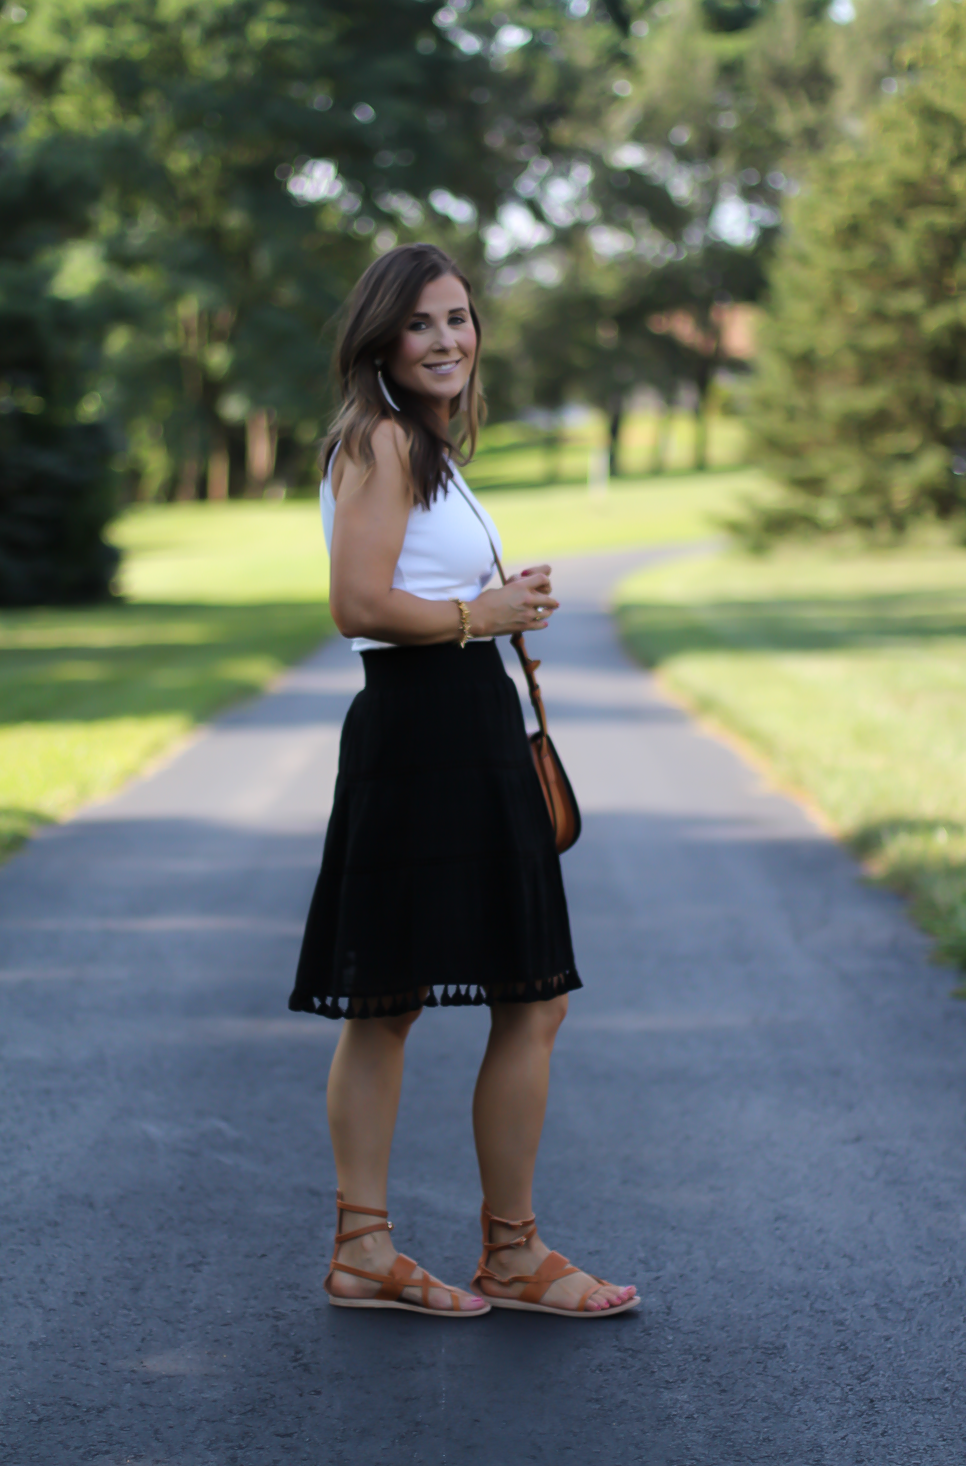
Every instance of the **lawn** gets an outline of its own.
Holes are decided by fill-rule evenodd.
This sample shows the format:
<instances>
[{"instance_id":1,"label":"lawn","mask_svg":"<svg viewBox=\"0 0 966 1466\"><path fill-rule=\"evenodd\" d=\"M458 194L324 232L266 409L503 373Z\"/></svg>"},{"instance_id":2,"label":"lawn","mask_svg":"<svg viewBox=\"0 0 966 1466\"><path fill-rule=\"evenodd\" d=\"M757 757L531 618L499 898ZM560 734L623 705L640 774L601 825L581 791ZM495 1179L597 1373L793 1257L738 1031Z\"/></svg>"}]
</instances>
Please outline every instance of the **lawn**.
<instances>
[{"instance_id":1,"label":"lawn","mask_svg":"<svg viewBox=\"0 0 966 1466\"><path fill-rule=\"evenodd\" d=\"M4 612L0 622L0 855L14 848L36 825L62 817L83 803L110 792L220 707L256 692L328 634L325 562L319 557L316 516L307 505L248 504L171 506L127 513L114 528L114 539L124 548L123 601L95 608Z\"/></svg>"},{"instance_id":2,"label":"lawn","mask_svg":"<svg viewBox=\"0 0 966 1466\"><path fill-rule=\"evenodd\" d=\"M966 549L923 545L899 550L783 552L766 561L728 554L671 566L625 581L618 594L619 618L627 644L645 663L658 667L667 684L691 706L746 741L786 785L813 800L875 875L910 897L915 918L934 936L941 958L966 968Z\"/></svg>"},{"instance_id":3,"label":"lawn","mask_svg":"<svg viewBox=\"0 0 966 1466\"><path fill-rule=\"evenodd\" d=\"M474 491L568 484L586 486L591 470L591 452L598 459L606 437L602 414L588 413L585 419L572 423L556 434L522 422L498 424L484 430L476 457L466 475ZM695 437L694 416L676 412L659 421L653 414L637 413L628 416L621 432L618 484L626 478L633 480L652 473L657 436L665 436L664 467L668 474L693 472ZM744 426L737 418L716 414L709 418L707 461L711 470L731 469L743 465L745 454Z\"/></svg>"},{"instance_id":4,"label":"lawn","mask_svg":"<svg viewBox=\"0 0 966 1466\"><path fill-rule=\"evenodd\" d=\"M296 500L145 507L131 510L114 525L113 537L125 552L120 586L125 600L93 609L0 612L0 855L13 849L36 825L63 817L84 803L113 790L221 707L262 690L284 667L305 654L332 630L326 607L327 567L317 502ZM710 516L722 512L754 482L754 474L723 474L618 482L599 498L577 487L501 491L485 496L502 529L508 562L608 546L705 538L711 531Z\"/></svg>"}]
</instances>

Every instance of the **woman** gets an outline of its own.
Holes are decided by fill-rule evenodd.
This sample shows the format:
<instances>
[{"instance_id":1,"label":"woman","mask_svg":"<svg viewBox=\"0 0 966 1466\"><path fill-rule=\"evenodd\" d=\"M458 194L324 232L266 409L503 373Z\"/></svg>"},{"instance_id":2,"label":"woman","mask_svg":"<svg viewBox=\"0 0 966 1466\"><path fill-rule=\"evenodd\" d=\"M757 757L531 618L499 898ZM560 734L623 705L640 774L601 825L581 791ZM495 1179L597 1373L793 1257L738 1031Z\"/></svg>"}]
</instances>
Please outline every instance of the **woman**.
<instances>
[{"instance_id":1,"label":"woman","mask_svg":"<svg viewBox=\"0 0 966 1466\"><path fill-rule=\"evenodd\" d=\"M391 1307L461 1319L484 1315L494 1305L591 1319L636 1306L636 1289L614 1287L571 1266L539 1239L531 1207L532 1178L545 1110L551 1049L571 991L581 986L574 964L566 905L552 829L532 762L516 689L504 670L494 636L545 628L556 606L547 565L526 570L499 589L484 589L493 574L496 527L472 497L455 465L471 456L477 432L480 327L468 284L453 261L432 245L419 244L392 249L366 270L349 303L338 358L344 404L324 446L323 517L331 558L330 610L339 629L363 655L366 683L344 722L334 803L290 1008L345 1019L327 1083L328 1114L338 1176L336 1249L325 1285L332 1303L346 1307ZM386 1206L388 1166L401 1086L406 1035L424 1005L488 1003L492 1029L475 1091L473 1120L483 1191L484 1250L471 1293L440 1282L393 1249ZM450 443L450 423L460 413L465 456Z\"/></svg>"}]
</instances>

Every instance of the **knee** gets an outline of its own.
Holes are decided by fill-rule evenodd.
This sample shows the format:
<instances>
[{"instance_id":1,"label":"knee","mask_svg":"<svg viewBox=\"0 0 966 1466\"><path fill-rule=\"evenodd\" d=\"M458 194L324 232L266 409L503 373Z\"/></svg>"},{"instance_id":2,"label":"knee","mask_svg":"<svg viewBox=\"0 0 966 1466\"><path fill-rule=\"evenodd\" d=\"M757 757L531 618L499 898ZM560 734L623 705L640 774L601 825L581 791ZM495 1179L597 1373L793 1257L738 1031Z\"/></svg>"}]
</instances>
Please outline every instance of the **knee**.
<instances>
[{"instance_id":1,"label":"knee","mask_svg":"<svg viewBox=\"0 0 966 1466\"><path fill-rule=\"evenodd\" d=\"M528 1042L551 1048L568 1009L568 996L564 994L552 999L521 1004L507 1003L493 1006L493 1025L513 1030Z\"/></svg>"},{"instance_id":2,"label":"knee","mask_svg":"<svg viewBox=\"0 0 966 1466\"><path fill-rule=\"evenodd\" d=\"M541 1010L534 1014L535 1024L543 1041L552 1045L568 1011L569 1001L567 994L563 994L553 999L531 1005L536 1010Z\"/></svg>"},{"instance_id":3,"label":"knee","mask_svg":"<svg viewBox=\"0 0 966 1466\"><path fill-rule=\"evenodd\" d=\"M419 1017L422 1009L415 1009L398 1015L371 1020L379 1023L387 1031L395 1037L404 1042L412 1026Z\"/></svg>"}]
</instances>

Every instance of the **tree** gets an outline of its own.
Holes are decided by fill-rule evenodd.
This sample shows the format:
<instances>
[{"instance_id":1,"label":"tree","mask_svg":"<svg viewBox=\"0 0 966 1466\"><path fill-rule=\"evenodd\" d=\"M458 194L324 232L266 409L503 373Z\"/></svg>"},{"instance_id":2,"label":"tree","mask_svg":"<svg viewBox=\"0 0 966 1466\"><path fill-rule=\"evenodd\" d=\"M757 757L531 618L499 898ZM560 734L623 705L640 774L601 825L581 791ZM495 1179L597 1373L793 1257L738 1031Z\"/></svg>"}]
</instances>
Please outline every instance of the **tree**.
<instances>
[{"instance_id":1,"label":"tree","mask_svg":"<svg viewBox=\"0 0 966 1466\"><path fill-rule=\"evenodd\" d=\"M158 490L180 497L225 496L230 482L261 492L279 450L293 452L317 435L331 346L323 332L351 283L372 256L373 241L392 241L395 230L420 217L430 195L458 213L465 192L484 210L497 192L496 166L479 142L483 104L472 96L491 71L469 41L448 40L417 0L165 0L36 0L12 34L5 68L29 137L123 138L138 150L139 170L106 177L98 211L100 259L104 280L119 272L138 285L146 307L136 330L117 329L107 338L100 394L128 425L131 450L143 474L153 456Z\"/></svg>"},{"instance_id":2,"label":"tree","mask_svg":"<svg viewBox=\"0 0 966 1466\"><path fill-rule=\"evenodd\" d=\"M520 245L497 265L501 314L516 322L520 339L507 361L527 359L525 336L533 335L532 317L559 321L550 373L556 382L581 380L582 394L606 407L613 434L619 433L621 395L615 371L632 387L647 385L662 395L689 381L696 401L696 458L702 463L706 404L715 372L728 364L719 326L730 304L759 299L784 213L816 153L861 127L864 109L893 71L896 46L916 30L928 8L924 0L858 0L851 24L839 25L829 18L827 0L679 0L673 5L641 5L625 36L576 22L559 41L567 56L580 60L568 76L569 102L541 133L540 148L512 185L543 231L517 229ZM572 314L563 302L538 306L533 281L580 304ZM667 361L668 322L680 340L673 364ZM594 355L587 352L598 326L605 345ZM596 301L596 321L580 322ZM665 350L655 336L655 322L665 335Z\"/></svg>"},{"instance_id":3,"label":"tree","mask_svg":"<svg viewBox=\"0 0 966 1466\"><path fill-rule=\"evenodd\" d=\"M117 503L111 463L117 445L101 416L101 401L90 389L91 370L105 322L117 318L124 305L109 291L94 292L77 301L62 276L61 241L88 228L91 208L100 191L100 162L95 152L72 140L56 139L36 148L23 148L8 127L0 145L0 212L5 224L0 239L0 604L10 606L90 600L108 595L119 555L102 537Z\"/></svg>"},{"instance_id":4,"label":"tree","mask_svg":"<svg viewBox=\"0 0 966 1466\"><path fill-rule=\"evenodd\" d=\"M770 304L752 402L751 424L759 456L786 489L778 503L749 510L741 530L755 544L791 529L835 530L852 526L868 533L902 533L914 519L931 516L946 519L966 513L966 94L961 83L966 60L966 7L958 0L943 0L931 30L907 55L901 85L875 111L860 142L839 148L817 165L789 223L789 235L772 272Z\"/></svg>"}]
</instances>

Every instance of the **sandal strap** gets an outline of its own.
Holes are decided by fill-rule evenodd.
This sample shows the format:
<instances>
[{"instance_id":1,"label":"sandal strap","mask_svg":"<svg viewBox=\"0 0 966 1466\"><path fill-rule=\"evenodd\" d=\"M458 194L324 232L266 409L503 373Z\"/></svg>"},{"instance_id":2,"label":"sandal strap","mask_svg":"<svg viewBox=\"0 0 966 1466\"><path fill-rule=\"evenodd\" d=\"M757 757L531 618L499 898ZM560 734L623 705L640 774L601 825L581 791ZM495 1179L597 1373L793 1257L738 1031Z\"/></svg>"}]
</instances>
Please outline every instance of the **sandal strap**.
<instances>
[{"instance_id":1,"label":"sandal strap","mask_svg":"<svg viewBox=\"0 0 966 1466\"><path fill-rule=\"evenodd\" d=\"M393 1231L393 1225L388 1219L388 1211L354 1204L346 1201L341 1190L337 1190L336 1196L337 1206L337 1229L335 1237L335 1249L343 1243L362 1236L384 1231ZM348 1232L338 1231L344 1211L359 1215L376 1217L383 1219Z\"/></svg>"},{"instance_id":2,"label":"sandal strap","mask_svg":"<svg viewBox=\"0 0 966 1466\"><path fill-rule=\"evenodd\" d=\"M484 1200L481 1210L481 1221L483 1236L483 1255L481 1259L481 1269L488 1261L491 1253L523 1246L536 1234L536 1215L527 1218L512 1220L495 1216ZM512 1229L528 1229L519 1236L503 1243L494 1243L490 1241L490 1227L493 1223Z\"/></svg>"},{"instance_id":3,"label":"sandal strap","mask_svg":"<svg viewBox=\"0 0 966 1466\"><path fill-rule=\"evenodd\" d=\"M381 1284L380 1291L372 1297L379 1301L398 1301L406 1287L419 1287L421 1294L421 1306L431 1312L443 1311L432 1309L429 1300L430 1289L435 1287L449 1293L453 1311L460 1311L459 1297L455 1291L422 1269L422 1278L412 1281L412 1275L419 1265L412 1259L403 1254L397 1254L388 1274L359 1269L333 1259L325 1284L326 1291L331 1292L329 1281L334 1270Z\"/></svg>"},{"instance_id":4,"label":"sandal strap","mask_svg":"<svg viewBox=\"0 0 966 1466\"><path fill-rule=\"evenodd\" d=\"M347 1232L336 1232L335 1237L336 1246L364 1235L372 1234L383 1231L391 1232L394 1228L390 1222L378 1222Z\"/></svg>"},{"instance_id":5,"label":"sandal strap","mask_svg":"<svg viewBox=\"0 0 966 1466\"><path fill-rule=\"evenodd\" d=\"M422 1276L419 1280L410 1281L412 1274L419 1265L413 1260L402 1254L398 1254L390 1270L393 1285L399 1284L398 1291L392 1296L397 1300L406 1286L421 1288L421 1306L430 1311L441 1311L432 1309L429 1300L430 1289L434 1287L449 1293L453 1311L461 1311L457 1293L425 1270L421 1268Z\"/></svg>"},{"instance_id":6,"label":"sandal strap","mask_svg":"<svg viewBox=\"0 0 966 1466\"><path fill-rule=\"evenodd\" d=\"M594 1284L589 1288L585 1292L581 1297L577 1306L578 1311L585 1311L587 1302L591 1295L598 1290L599 1286L610 1286L606 1281L593 1275L589 1275L595 1279Z\"/></svg>"},{"instance_id":7,"label":"sandal strap","mask_svg":"<svg viewBox=\"0 0 966 1466\"><path fill-rule=\"evenodd\" d=\"M388 1210L377 1209L352 1203L346 1201L340 1189L336 1191L337 1211L347 1211L362 1215L368 1215L386 1219L390 1216Z\"/></svg>"},{"instance_id":8,"label":"sandal strap","mask_svg":"<svg viewBox=\"0 0 966 1466\"><path fill-rule=\"evenodd\" d=\"M460 1311L459 1297L455 1291L422 1269L422 1277L414 1282L410 1281L419 1264L403 1254L397 1254L388 1273L378 1273L353 1267L337 1260L339 1245L362 1236L383 1231L391 1232L394 1226L388 1219L389 1211L360 1205L346 1201L341 1190L337 1190L337 1229L341 1224L343 1212L381 1219L348 1232L336 1231L333 1255L324 1285L326 1291L332 1293L329 1284L333 1272L339 1271L380 1284L380 1291L373 1297L380 1301L398 1301L406 1287L419 1287L423 1308L432 1311L429 1302L430 1288L435 1287L449 1293L453 1310Z\"/></svg>"},{"instance_id":9,"label":"sandal strap","mask_svg":"<svg viewBox=\"0 0 966 1466\"><path fill-rule=\"evenodd\" d=\"M568 1259L555 1252L551 1252L541 1263L533 1274L515 1277L508 1280L525 1284L519 1296L519 1301L538 1304L553 1283L565 1277L578 1273L580 1269L570 1264Z\"/></svg>"},{"instance_id":10,"label":"sandal strap","mask_svg":"<svg viewBox=\"0 0 966 1466\"><path fill-rule=\"evenodd\" d=\"M524 1245L537 1231L535 1216L518 1220L510 1220L494 1216L484 1199L481 1211L481 1221L483 1233L483 1252L472 1282L475 1287L481 1280L490 1280L503 1285L524 1284L517 1301L538 1304L554 1282L582 1271L557 1252L550 1252L532 1274L503 1276L492 1271L487 1264L492 1253ZM508 1242L494 1244L489 1240L490 1227L493 1223L513 1229L530 1229ZM591 1274L595 1281L580 1297L576 1311L586 1311L586 1304L593 1293L601 1286L609 1286L605 1281Z\"/></svg>"}]
</instances>

